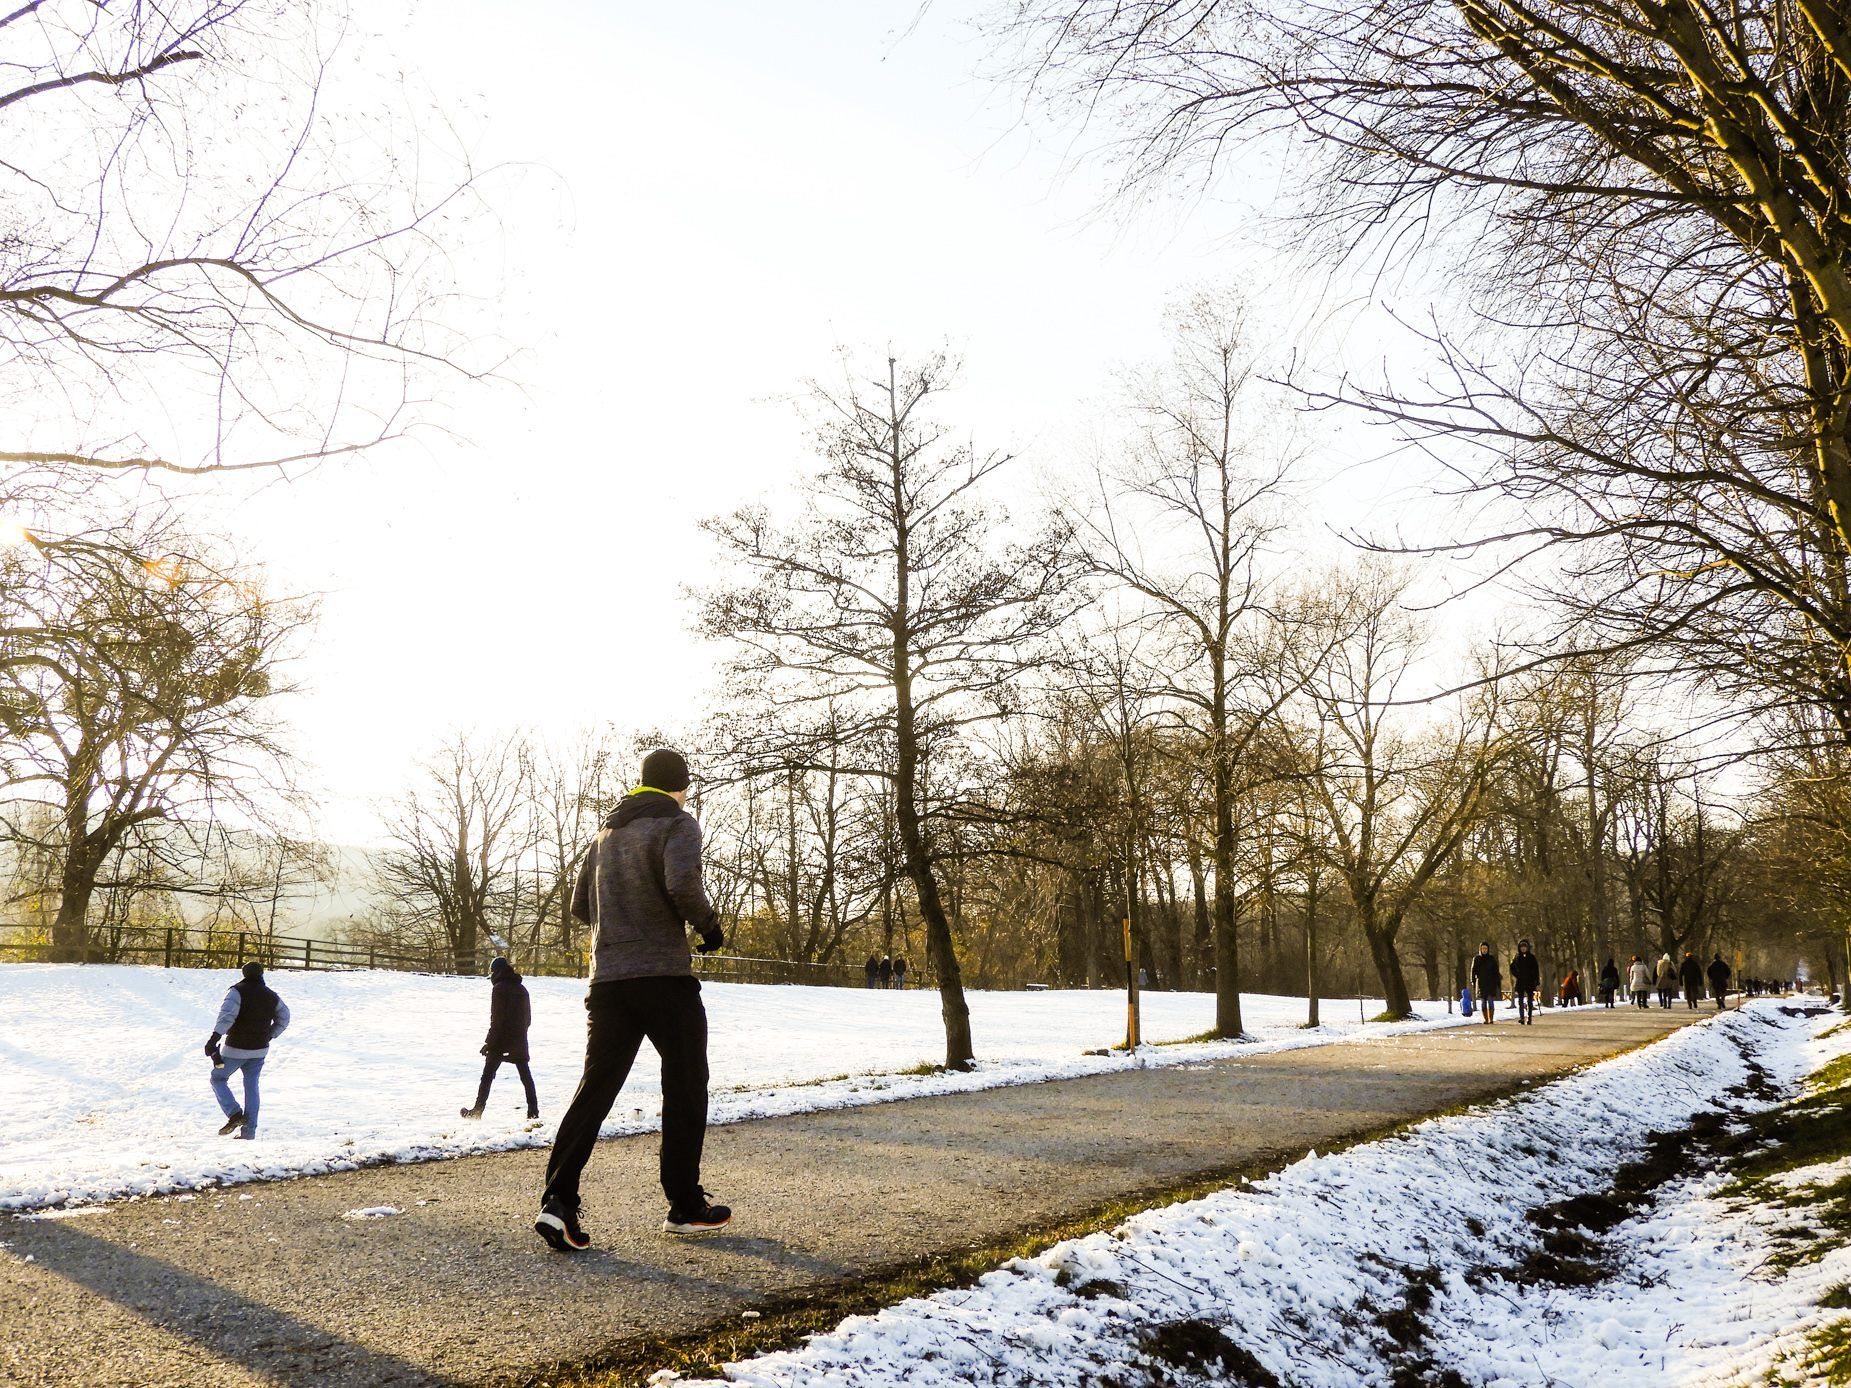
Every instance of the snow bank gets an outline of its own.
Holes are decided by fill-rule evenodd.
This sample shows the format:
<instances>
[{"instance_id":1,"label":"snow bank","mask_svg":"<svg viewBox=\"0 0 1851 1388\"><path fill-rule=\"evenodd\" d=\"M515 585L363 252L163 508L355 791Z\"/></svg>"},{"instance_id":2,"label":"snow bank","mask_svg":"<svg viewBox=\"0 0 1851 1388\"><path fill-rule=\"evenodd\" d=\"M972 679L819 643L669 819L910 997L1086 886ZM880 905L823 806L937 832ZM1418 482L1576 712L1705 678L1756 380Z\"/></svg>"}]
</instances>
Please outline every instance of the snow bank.
<instances>
[{"instance_id":1,"label":"snow bank","mask_svg":"<svg viewBox=\"0 0 1851 1388\"><path fill-rule=\"evenodd\" d=\"M871 1385L1066 1385L1150 1380L1153 1367L1180 1383L1277 1380L1302 1388L1388 1384L1396 1347L1383 1317L1398 1310L1429 1326L1421 1382L1450 1368L1472 1385L1723 1383L1771 1328L1795 1323L1795 1299L1747 1277L1767 1249L1732 1234L1698 1196L1672 1196L1666 1212L1612 1234L1645 1250L1632 1270L1593 1289L1537 1288L1498 1275L1535 1251L1540 1234L1524 1215L1540 1205L1608 1188L1619 1165L1640 1156L1652 1131L1680 1129L1759 1063L1776 1083L1792 1084L1819 1058L1809 1040L1820 1025L1760 1002L1524 1095L1330 1156L1311 1155L1261 1182L1136 1216L1111 1232L1071 1241L986 1275L973 1287L905 1302L873 1316L853 1318L801 1349L727 1366L729 1380L759 1388L865 1388Z\"/></svg>"},{"instance_id":2,"label":"snow bank","mask_svg":"<svg viewBox=\"0 0 1851 1388\"><path fill-rule=\"evenodd\" d=\"M272 974L271 981L292 1009L292 1027L273 1049L262 1074L261 1130L255 1144L220 1138L202 1047L232 973L121 966L0 965L0 1210L14 1211L334 1170L383 1161L414 1161L547 1143L580 1072L584 1031L582 980L532 978L534 1070L545 1122L527 1125L518 1078L503 1066L483 1121L463 1121L457 1110L473 1101L490 998L487 981L381 972ZM715 1122L951 1092L1350 1039L1360 1032L1355 1000L1327 1001L1322 1015L1350 1020L1303 1032L1304 1000L1251 995L1243 1000L1251 1041L1144 1048L1138 1056L1082 1054L1123 1039L1123 994L1083 991L973 992L969 996L980 1066L973 1074L898 1074L943 1059L943 1031L935 992L707 983L702 987L710 1020ZM1201 1034L1213 1025L1213 999L1203 994L1150 993L1144 998L1144 1035L1153 1042ZM651 1130L659 1124L659 1069L646 1046L605 1134ZM1370 1037L1450 1023L1443 1004L1423 1004L1427 1021L1367 1028Z\"/></svg>"}]
</instances>

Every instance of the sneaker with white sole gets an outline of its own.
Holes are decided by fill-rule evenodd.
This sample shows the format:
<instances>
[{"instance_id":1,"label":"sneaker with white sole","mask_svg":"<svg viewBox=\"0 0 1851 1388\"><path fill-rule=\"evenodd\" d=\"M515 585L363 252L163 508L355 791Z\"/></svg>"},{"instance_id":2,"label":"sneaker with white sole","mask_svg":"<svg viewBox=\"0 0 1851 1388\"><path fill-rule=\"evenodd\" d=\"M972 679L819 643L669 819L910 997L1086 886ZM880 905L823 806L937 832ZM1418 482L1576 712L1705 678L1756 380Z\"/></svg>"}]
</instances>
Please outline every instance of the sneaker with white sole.
<instances>
[{"instance_id":1,"label":"sneaker with white sole","mask_svg":"<svg viewBox=\"0 0 1851 1388\"><path fill-rule=\"evenodd\" d=\"M543 1203L542 1208L533 1225L536 1232L555 1250L563 1252L584 1250L590 1246L590 1238L578 1222L582 1207L576 1200L568 1204L561 1200L550 1200Z\"/></svg>"},{"instance_id":2,"label":"sneaker with white sole","mask_svg":"<svg viewBox=\"0 0 1851 1388\"><path fill-rule=\"evenodd\" d=\"M711 1204L705 1191L700 1190L698 1204L685 1208L672 1207L662 1226L662 1233L683 1236L695 1236L717 1232L730 1221L732 1212L728 1206Z\"/></svg>"}]
</instances>

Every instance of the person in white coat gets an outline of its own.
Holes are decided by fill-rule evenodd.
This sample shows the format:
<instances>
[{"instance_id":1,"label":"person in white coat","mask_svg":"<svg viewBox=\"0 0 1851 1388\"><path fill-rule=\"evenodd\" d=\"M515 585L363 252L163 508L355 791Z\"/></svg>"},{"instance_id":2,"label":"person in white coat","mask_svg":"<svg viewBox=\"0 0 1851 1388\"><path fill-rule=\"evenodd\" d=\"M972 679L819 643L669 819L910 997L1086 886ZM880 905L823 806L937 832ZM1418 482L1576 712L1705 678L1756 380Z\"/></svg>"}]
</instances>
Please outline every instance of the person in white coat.
<instances>
[{"instance_id":1,"label":"person in white coat","mask_svg":"<svg viewBox=\"0 0 1851 1388\"><path fill-rule=\"evenodd\" d=\"M1652 968L1635 953L1631 959L1627 974L1627 984L1630 998L1635 1006L1642 1009L1648 1008L1654 979Z\"/></svg>"}]
</instances>

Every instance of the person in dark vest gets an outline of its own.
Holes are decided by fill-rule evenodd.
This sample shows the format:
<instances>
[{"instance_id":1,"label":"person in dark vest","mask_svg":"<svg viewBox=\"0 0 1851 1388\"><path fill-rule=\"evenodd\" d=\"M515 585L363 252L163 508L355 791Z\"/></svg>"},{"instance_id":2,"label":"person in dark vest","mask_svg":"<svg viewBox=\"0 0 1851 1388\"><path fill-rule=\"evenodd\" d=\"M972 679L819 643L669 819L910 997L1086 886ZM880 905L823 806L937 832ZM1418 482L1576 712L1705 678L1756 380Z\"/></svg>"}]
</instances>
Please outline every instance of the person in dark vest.
<instances>
[{"instance_id":1,"label":"person in dark vest","mask_svg":"<svg viewBox=\"0 0 1851 1388\"><path fill-rule=\"evenodd\" d=\"M204 1051L215 1062L209 1081L226 1120L218 1133L244 1140L255 1139L259 1114L259 1078L271 1042L285 1031L290 1021L289 1009L282 999L265 985L262 964L253 962L243 965L241 979L227 991ZM243 1105L234 1100L228 1081L236 1073L242 1073Z\"/></svg>"},{"instance_id":2,"label":"person in dark vest","mask_svg":"<svg viewBox=\"0 0 1851 1388\"><path fill-rule=\"evenodd\" d=\"M1725 962L1719 951L1708 967L1707 973L1711 988L1711 993L1717 1004L1719 1011L1727 1007L1727 995L1732 973L1730 966Z\"/></svg>"},{"instance_id":3,"label":"person in dark vest","mask_svg":"<svg viewBox=\"0 0 1851 1388\"><path fill-rule=\"evenodd\" d=\"M893 986L897 989L904 989L907 966L905 957L896 957L893 962Z\"/></svg>"},{"instance_id":4,"label":"person in dark vest","mask_svg":"<svg viewBox=\"0 0 1851 1388\"><path fill-rule=\"evenodd\" d=\"M878 963L878 986L883 989L889 988L892 980L892 962L891 957L883 955Z\"/></svg>"},{"instance_id":5,"label":"person in dark vest","mask_svg":"<svg viewBox=\"0 0 1851 1388\"><path fill-rule=\"evenodd\" d=\"M558 1129L535 1230L556 1251L583 1250L591 1243L581 1224L580 1175L645 1037L661 1058L662 1118L659 1175L670 1208L661 1230L674 1235L706 1234L722 1228L732 1217L728 1207L711 1203L699 1180L708 1100L707 1019L691 964L688 930L698 933L702 954L724 946L723 931L701 883L701 827L683 808L690 777L685 760L671 749L652 751L642 763L642 781L606 819L578 874L571 906L574 916L595 928L594 962L586 1003L589 1016L587 1050L582 1080Z\"/></svg>"},{"instance_id":6,"label":"person in dark vest","mask_svg":"<svg viewBox=\"0 0 1851 1388\"><path fill-rule=\"evenodd\" d=\"M1516 953L1510 963L1512 996L1517 1006L1519 1024L1533 1024L1536 994L1540 986L1540 965L1527 939L1520 939Z\"/></svg>"},{"instance_id":7,"label":"person in dark vest","mask_svg":"<svg viewBox=\"0 0 1851 1388\"><path fill-rule=\"evenodd\" d=\"M474 1105L459 1111L462 1117L473 1120L481 1118L498 1068L505 1061L513 1064L523 1086L529 1121L540 1117L537 1095L529 1064L528 1032L531 1020L530 998L520 975L506 958L496 957L490 965L491 997L490 1025L480 1053L486 1058Z\"/></svg>"}]
</instances>

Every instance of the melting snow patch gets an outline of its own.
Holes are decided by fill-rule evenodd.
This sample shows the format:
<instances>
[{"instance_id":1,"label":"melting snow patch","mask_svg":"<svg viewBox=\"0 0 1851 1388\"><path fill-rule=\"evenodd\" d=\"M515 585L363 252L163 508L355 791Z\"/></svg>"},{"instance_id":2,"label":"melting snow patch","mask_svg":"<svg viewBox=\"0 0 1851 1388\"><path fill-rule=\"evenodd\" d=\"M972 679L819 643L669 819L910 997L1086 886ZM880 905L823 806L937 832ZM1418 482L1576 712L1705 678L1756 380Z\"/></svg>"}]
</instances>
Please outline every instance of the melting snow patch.
<instances>
[{"instance_id":1,"label":"melting snow patch","mask_svg":"<svg viewBox=\"0 0 1851 1388\"><path fill-rule=\"evenodd\" d=\"M71 1206L22 1214L15 1217L26 1220L59 1220L106 1214L109 1207L97 1205Z\"/></svg>"},{"instance_id":2,"label":"melting snow patch","mask_svg":"<svg viewBox=\"0 0 1851 1388\"><path fill-rule=\"evenodd\" d=\"M340 1217L347 1220L369 1220L393 1217L403 1213L401 1208L389 1206L360 1207L347 1211Z\"/></svg>"}]
</instances>

